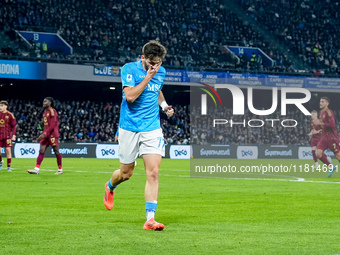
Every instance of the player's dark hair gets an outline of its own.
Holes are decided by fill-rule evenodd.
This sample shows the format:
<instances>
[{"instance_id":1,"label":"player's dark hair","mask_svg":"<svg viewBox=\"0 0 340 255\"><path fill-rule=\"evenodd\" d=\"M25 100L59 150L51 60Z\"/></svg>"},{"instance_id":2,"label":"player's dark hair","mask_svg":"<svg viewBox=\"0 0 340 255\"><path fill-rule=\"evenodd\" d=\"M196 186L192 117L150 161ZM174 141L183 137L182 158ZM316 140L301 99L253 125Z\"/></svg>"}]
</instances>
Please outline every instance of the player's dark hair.
<instances>
[{"instance_id":1,"label":"player's dark hair","mask_svg":"<svg viewBox=\"0 0 340 255\"><path fill-rule=\"evenodd\" d=\"M146 59L150 59L151 60L157 57L161 58L163 60L165 57L167 53L167 51L165 47L162 44L155 40L152 40L144 45L142 50L142 54L144 55Z\"/></svg>"},{"instance_id":2,"label":"player's dark hair","mask_svg":"<svg viewBox=\"0 0 340 255\"><path fill-rule=\"evenodd\" d=\"M325 99L328 103L330 103L330 99L328 97L324 96L322 97L321 98L321 99Z\"/></svg>"},{"instance_id":3,"label":"player's dark hair","mask_svg":"<svg viewBox=\"0 0 340 255\"><path fill-rule=\"evenodd\" d=\"M45 99L49 100L51 103L51 107L55 107L55 100L51 97L46 97Z\"/></svg>"},{"instance_id":4,"label":"player's dark hair","mask_svg":"<svg viewBox=\"0 0 340 255\"><path fill-rule=\"evenodd\" d=\"M2 100L1 99L0 104L4 104L4 105L8 106L8 102L4 100Z\"/></svg>"}]
</instances>

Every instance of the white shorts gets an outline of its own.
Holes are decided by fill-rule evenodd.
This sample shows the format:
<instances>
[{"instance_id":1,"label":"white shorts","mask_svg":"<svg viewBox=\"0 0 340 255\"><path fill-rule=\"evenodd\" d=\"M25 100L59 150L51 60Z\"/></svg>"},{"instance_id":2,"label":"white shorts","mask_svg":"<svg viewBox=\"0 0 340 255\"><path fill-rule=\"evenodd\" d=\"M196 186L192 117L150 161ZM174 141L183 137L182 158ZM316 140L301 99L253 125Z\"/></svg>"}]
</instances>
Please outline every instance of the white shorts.
<instances>
[{"instance_id":1,"label":"white shorts","mask_svg":"<svg viewBox=\"0 0 340 255\"><path fill-rule=\"evenodd\" d=\"M120 128L119 129L119 158L121 163L126 164L134 163L139 155L150 154L156 154L160 155L164 157L165 155L165 141L163 137L162 130L161 128L155 130L144 132L136 132L130 131Z\"/></svg>"}]
</instances>

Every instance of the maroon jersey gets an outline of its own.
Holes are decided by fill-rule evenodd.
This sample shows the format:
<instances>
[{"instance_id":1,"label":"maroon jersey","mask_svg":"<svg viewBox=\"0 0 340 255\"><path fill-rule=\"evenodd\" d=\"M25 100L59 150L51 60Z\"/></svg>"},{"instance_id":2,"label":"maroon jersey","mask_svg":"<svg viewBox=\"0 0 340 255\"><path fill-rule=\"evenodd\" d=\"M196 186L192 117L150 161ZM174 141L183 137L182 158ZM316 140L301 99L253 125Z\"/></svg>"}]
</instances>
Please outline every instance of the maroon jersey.
<instances>
[{"instance_id":1,"label":"maroon jersey","mask_svg":"<svg viewBox=\"0 0 340 255\"><path fill-rule=\"evenodd\" d=\"M316 130L314 131L318 131L322 128L320 127L322 126L314 124L313 120L312 119L311 124L312 129ZM320 134L316 134L312 135L312 139L319 139L321 138L321 134L319 133Z\"/></svg>"},{"instance_id":2,"label":"maroon jersey","mask_svg":"<svg viewBox=\"0 0 340 255\"><path fill-rule=\"evenodd\" d=\"M59 131L58 126L59 126L57 113L55 109L53 108L49 109L51 110L45 110L43 115L44 127L44 134L45 132L47 136L45 137L50 138L58 138L59 136Z\"/></svg>"},{"instance_id":3,"label":"maroon jersey","mask_svg":"<svg viewBox=\"0 0 340 255\"><path fill-rule=\"evenodd\" d=\"M16 121L14 116L11 112L7 111L5 113L1 113L0 111L0 140L7 139L11 139L13 135L17 134L16 133Z\"/></svg>"},{"instance_id":4,"label":"maroon jersey","mask_svg":"<svg viewBox=\"0 0 340 255\"><path fill-rule=\"evenodd\" d=\"M320 113L320 118L324 124L322 130L323 128L322 134L322 138L324 139L331 140L335 140L335 141L339 140L338 131L337 133L336 125L334 117L334 113L329 109L325 110L322 110Z\"/></svg>"}]
</instances>

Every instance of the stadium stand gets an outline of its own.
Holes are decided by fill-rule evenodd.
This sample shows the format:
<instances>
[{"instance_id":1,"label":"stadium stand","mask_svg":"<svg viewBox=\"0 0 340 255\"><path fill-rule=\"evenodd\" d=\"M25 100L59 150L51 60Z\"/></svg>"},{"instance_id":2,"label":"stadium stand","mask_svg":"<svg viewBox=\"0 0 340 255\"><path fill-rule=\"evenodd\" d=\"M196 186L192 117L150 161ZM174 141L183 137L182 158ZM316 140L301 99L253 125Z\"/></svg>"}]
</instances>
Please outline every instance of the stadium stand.
<instances>
[{"instance_id":1,"label":"stadium stand","mask_svg":"<svg viewBox=\"0 0 340 255\"><path fill-rule=\"evenodd\" d=\"M98 62L113 63L120 65L135 60L140 54L142 44L151 39L156 39L164 43L168 50L168 57L164 64L165 68L170 68L194 70L217 70L254 71L295 72L294 63L274 45L272 45L253 29L252 25L232 11L220 0L207 0L185 1L173 0L167 1L149 0L139 1L135 0L118 3L111 1L74 1L70 0L62 1L58 0L40 1L18 0L5 0L5 4L0 6L0 30L12 40L1 44L1 58L37 59L47 61L78 63ZM44 51L41 45L32 44L30 49L18 36L14 30L22 30L55 32L62 36L74 49L74 55L64 55L50 50ZM237 63L236 56L225 49L225 45L237 45L260 48L276 61L277 65L273 68L260 65L251 65L250 60L247 56L240 56L241 62Z\"/></svg>"},{"instance_id":2,"label":"stadium stand","mask_svg":"<svg viewBox=\"0 0 340 255\"><path fill-rule=\"evenodd\" d=\"M104 142L113 143L115 134L118 127L120 106L114 103L99 103L87 101L72 101L60 102L58 101L56 107L58 114L59 120L60 142ZM17 142L33 142L39 135L39 122L42 126L42 115L43 109L40 102L25 100L9 100L9 107L16 118L18 123L17 134ZM176 105L176 116L172 118L168 118L163 112L161 115L161 125L167 142L173 144L187 144L190 142L189 117L189 107Z\"/></svg>"},{"instance_id":3,"label":"stadium stand","mask_svg":"<svg viewBox=\"0 0 340 255\"><path fill-rule=\"evenodd\" d=\"M338 37L340 30L340 2L328 0L322 1L313 1L299 0L295 1L289 0L245 0L238 1L251 17L265 26L269 32L285 43L289 49L299 56L300 59L312 69L317 70L324 70L325 74L334 75L339 74L340 54L340 41ZM284 59L279 61L285 61Z\"/></svg>"}]
</instances>

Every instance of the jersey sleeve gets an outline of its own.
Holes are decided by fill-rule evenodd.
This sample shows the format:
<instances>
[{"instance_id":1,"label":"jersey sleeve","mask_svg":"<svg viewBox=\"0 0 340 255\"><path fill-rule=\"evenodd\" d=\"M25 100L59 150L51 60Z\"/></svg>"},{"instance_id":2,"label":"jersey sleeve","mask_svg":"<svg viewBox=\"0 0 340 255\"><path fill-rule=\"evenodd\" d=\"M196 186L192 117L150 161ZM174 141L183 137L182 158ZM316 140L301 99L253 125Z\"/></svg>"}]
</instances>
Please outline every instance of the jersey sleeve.
<instances>
[{"instance_id":1,"label":"jersey sleeve","mask_svg":"<svg viewBox=\"0 0 340 255\"><path fill-rule=\"evenodd\" d=\"M130 86L134 87L135 85L135 81L134 74L132 68L128 65L127 64L122 67L121 74L122 86Z\"/></svg>"},{"instance_id":2,"label":"jersey sleeve","mask_svg":"<svg viewBox=\"0 0 340 255\"><path fill-rule=\"evenodd\" d=\"M166 71L164 67L161 67L161 72L162 70L161 74L161 78L162 76L161 81L161 90L163 88L164 84L165 77L166 75Z\"/></svg>"},{"instance_id":3,"label":"jersey sleeve","mask_svg":"<svg viewBox=\"0 0 340 255\"><path fill-rule=\"evenodd\" d=\"M16 124L16 119L12 116L10 124L11 124L12 130L12 135L16 135L16 126L17 122Z\"/></svg>"},{"instance_id":4,"label":"jersey sleeve","mask_svg":"<svg viewBox=\"0 0 340 255\"><path fill-rule=\"evenodd\" d=\"M333 128L336 127L333 113L330 111L327 112L327 117L325 123L324 121L324 125L325 127L329 127Z\"/></svg>"}]
</instances>

